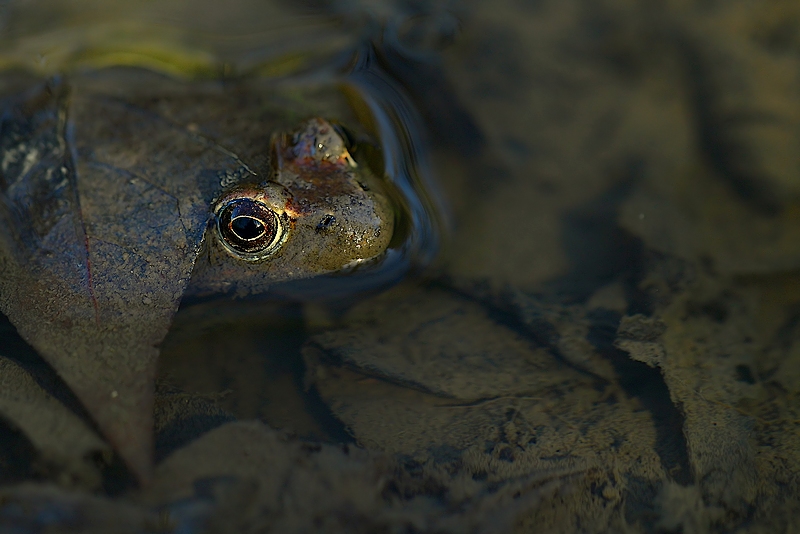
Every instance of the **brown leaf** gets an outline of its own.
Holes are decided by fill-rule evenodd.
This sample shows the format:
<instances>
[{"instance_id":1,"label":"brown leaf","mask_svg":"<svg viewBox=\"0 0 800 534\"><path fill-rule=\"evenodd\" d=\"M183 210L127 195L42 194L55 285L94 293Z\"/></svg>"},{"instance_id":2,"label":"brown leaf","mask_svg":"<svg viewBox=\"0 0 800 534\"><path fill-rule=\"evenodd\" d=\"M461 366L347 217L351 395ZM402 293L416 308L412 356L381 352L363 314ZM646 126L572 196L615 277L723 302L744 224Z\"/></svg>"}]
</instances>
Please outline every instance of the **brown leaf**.
<instances>
[{"instance_id":1,"label":"brown leaf","mask_svg":"<svg viewBox=\"0 0 800 534\"><path fill-rule=\"evenodd\" d=\"M117 451L140 480L147 481L152 471L153 382L159 343L163 340L187 283L207 225L210 201L218 189L221 176L243 172L240 160L150 111L103 93L90 79L74 86L55 79L4 100L0 136L3 157L0 192L0 310L10 318L22 336L40 352L78 396ZM164 79L150 74L153 83L168 83Z\"/></svg>"}]
</instances>

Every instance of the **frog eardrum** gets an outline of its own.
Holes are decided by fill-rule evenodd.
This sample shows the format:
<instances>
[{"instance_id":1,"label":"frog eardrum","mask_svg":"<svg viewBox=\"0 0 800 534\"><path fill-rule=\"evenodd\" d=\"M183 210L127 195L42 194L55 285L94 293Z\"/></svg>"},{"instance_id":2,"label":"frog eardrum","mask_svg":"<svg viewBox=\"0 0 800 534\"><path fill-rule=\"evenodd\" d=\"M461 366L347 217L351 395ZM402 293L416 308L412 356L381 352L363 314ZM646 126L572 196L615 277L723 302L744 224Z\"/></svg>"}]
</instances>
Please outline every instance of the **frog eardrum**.
<instances>
[{"instance_id":1,"label":"frog eardrum","mask_svg":"<svg viewBox=\"0 0 800 534\"><path fill-rule=\"evenodd\" d=\"M246 260L256 260L265 258L277 249L281 243L284 232L284 228L275 212L263 203L251 198L233 198L219 205L216 215L217 230L220 240L231 253Z\"/></svg>"}]
</instances>

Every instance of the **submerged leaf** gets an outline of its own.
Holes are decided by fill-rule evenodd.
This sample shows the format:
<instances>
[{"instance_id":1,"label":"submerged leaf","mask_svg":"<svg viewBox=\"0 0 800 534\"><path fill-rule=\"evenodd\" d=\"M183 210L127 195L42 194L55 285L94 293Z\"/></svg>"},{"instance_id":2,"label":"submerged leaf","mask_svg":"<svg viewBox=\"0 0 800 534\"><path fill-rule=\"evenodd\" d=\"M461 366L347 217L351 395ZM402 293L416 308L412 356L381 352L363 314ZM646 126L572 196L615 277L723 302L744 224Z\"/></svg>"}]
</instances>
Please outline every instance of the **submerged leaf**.
<instances>
[{"instance_id":1,"label":"submerged leaf","mask_svg":"<svg viewBox=\"0 0 800 534\"><path fill-rule=\"evenodd\" d=\"M10 360L0 356L0 415L9 420L29 438L47 467L60 471L64 475L63 480L90 487L99 485L99 474L91 463L91 456L98 453L106 453L108 447L86 423L38 385L32 376L21 367Z\"/></svg>"},{"instance_id":2,"label":"submerged leaf","mask_svg":"<svg viewBox=\"0 0 800 534\"><path fill-rule=\"evenodd\" d=\"M2 99L0 199L0 310L10 318L22 336L40 352L78 396L121 456L140 479L147 480L151 474L153 389L158 344L163 340L187 283L206 228L210 202L219 187L219 176L241 172L241 162L235 157L149 111L107 95L87 83L70 86L58 79ZM165 80L154 75L153 83Z\"/></svg>"}]
</instances>

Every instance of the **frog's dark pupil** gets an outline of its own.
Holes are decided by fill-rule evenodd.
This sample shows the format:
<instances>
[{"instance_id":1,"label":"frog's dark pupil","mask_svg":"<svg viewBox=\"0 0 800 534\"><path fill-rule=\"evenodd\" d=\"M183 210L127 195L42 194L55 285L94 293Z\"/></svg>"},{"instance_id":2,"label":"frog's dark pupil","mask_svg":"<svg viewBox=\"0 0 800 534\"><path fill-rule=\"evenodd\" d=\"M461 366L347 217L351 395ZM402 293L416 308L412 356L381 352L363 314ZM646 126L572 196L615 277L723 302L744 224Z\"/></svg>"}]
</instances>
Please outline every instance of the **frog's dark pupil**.
<instances>
[{"instance_id":1,"label":"frog's dark pupil","mask_svg":"<svg viewBox=\"0 0 800 534\"><path fill-rule=\"evenodd\" d=\"M263 203L249 198L239 198L231 201L224 205L217 214L217 226L220 236L227 247L239 253L250 254L258 253L266 250L275 243L280 227L276 214Z\"/></svg>"},{"instance_id":2,"label":"frog's dark pupil","mask_svg":"<svg viewBox=\"0 0 800 534\"><path fill-rule=\"evenodd\" d=\"M242 216L231 221L231 230L240 238L247 241L255 239L265 232L264 224L260 221L254 218L247 216Z\"/></svg>"}]
</instances>

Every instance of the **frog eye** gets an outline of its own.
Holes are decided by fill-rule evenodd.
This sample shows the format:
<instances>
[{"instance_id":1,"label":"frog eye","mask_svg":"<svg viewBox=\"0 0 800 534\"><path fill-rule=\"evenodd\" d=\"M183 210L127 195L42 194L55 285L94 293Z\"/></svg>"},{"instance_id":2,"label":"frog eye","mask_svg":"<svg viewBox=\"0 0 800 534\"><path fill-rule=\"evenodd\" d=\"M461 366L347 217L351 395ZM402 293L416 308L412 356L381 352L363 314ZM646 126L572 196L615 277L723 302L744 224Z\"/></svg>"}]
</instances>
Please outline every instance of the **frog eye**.
<instances>
[{"instance_id":1,"label":"frog eye","mask_svg":"<svg viewBox=\"0 0 800 534\"><path fill-rule=\"evenodd\" d=\"M235 255L243 259L250 260L262 259L274 251L280 245L283 229L279 219L275 212L261 202L248 198L238 198L225 203L217 212L216 225L221 242Z\"/></svg>"}]
</instances>

